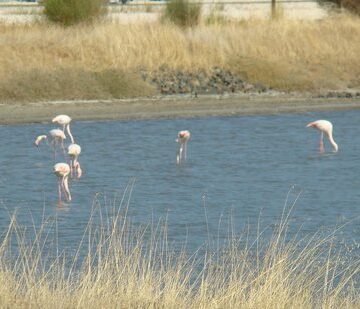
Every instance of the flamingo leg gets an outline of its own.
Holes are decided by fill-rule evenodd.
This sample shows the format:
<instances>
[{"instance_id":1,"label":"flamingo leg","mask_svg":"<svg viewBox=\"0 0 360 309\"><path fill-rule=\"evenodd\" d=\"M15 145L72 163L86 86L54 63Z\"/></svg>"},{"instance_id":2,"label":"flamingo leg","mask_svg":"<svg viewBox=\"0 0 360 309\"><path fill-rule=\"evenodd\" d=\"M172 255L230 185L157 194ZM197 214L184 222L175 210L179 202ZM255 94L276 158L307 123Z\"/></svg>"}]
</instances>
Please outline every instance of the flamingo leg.
<instances>
[{"instance_id":1,"label":"flamingo leg","mask_svg":"<svg viewBox=\"0 0 360 309\"><path fill-rule=\"evenodd\" d=\"M64 142L61 138L61 147L63 151L64 157L66 157L66 153L64 145Z\"/></svg>"},{"instance_id":2,"label":"flamingo leg","mask_svg":"<svg viewBox=\"0 0 360 309\"><path fill-rule=\"evenodd\" d=\"M186 162L187 156L187 142L185 142L184 147L184 159Z\"/></svg>"},{"instance_id":3,"label":"flamingo leg","mask_svg":"<svg viewBox=\"0 0 360 309\"><path fill-rule=\"evenodd\" d=\"M179 152L178 157L179 155L179 161L178 159L179 163L177 164L181 164L183 159L183 144L180 144Z\"/></svg>"},{"instance_id":4,"label":"flamingo leg","mask_svg":"<svg viewBox=\"0 0 360 309\"><path fill-rule=\"evenodd\" d=\"M59 199L58 201L58 205L61 206L61 199L62 191L61 193L62 189L62 182L60 178L58 180L58 195Z\"/></svg>"},{"instance_id":5,"label":"flamingo leg","mask_svg":"<svg viewBox=\"0 0 360 309\"><path fill-rule=\"evenodd\" d=\"M176 157L176 164L179 165L180 163L180 157L179 152L178 150Z\"/></svg>"},{"instance_id":6,"label":"flamingo leg","mask_svg":"<svg viewBox=\"0 0 360 309\"><path fill-rule=\"evenodd\" d=\"M74 172L74 167L73 169L74 165L74 162L72 158L70 161L70 176L73 177L74 175L73 176Z\"/></svg>"},{"instance_id":7,"label":"flamingo leg","mask_svg":"<svg viewBox=\"0 0 360 309\"><path fill-rule=\"evenodd\" d=\"M178 152L177 150L176 161L176 163L178 166L181 162L181 143L179 146Z\"/></svg>"},{"instance_id":8,"label":"flamingo leg","mask_svg":"<svg viewBox=\"0 0 360 309\"><path fill-rule=\"evenodd\" d=\"M325 152L323 138L323 134L324 136L323 132L321 132L320 137L319 147L319 151L320 153L324 153Z\"/></svg>"},{"instance_id":9,"label":"flamingo leg","mask_svg":"<svg viewBox=\"0 0 360 309\"><path fill-rule=\"evenodd\" d=\"M54 139L52 139L50 143L51 147L52 147L54 152L53 154L54 162L56 161L56 140Z\"/></svg>"}]
</instances>

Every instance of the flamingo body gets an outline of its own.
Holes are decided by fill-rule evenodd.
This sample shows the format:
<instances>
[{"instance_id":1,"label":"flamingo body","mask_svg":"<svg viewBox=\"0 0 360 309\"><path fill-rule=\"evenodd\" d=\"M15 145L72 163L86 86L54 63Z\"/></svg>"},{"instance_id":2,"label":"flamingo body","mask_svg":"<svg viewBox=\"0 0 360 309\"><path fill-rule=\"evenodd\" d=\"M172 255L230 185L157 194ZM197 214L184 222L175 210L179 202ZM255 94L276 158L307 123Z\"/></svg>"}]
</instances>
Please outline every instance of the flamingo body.
<instances>
[{"instance_id":1,"label":"flamingo body","mask_svg":"<svg viewBox=\"0 0 360 309\"><path fill-rule=\"evenodd\" d=\"M320 131L321 132L320 139L320 152L322 153L324 152L323 135L325 134L327 137L333 148L333 152L337 152L339 148L333 137L333 126L331 122L327 120L316 120L318 121L310 122L307 126L307 127L311 127L316 129Z\"/></svg>"},{"instance_id":2,"label":"flamingo body","mask_svg":"<svg viewBox=\"0 0 360 309\"><path fill-rule=\"evenodd\" d=\"M181 164L184 161L186 161L187 151L187 143L189 140L191 136L191 135L190 131L186 130L183 130L178 132L178 137L175 141L179 143L180 144L176 159L177 164Z\"/></svg>"},{"instance_id":3,"label":"flamingo body","mask_svg":"<svg viewBox=\"0 0 360 309\"><path fill-rule=\"evenodd\" d=\"M50 135L52 139L63 140L67 139L66 138L66 137L63 131L59 129L53 129L49 131L49 135Z\"/></svg>"},{"instance_id":4,"label":"flamingo body","mask_svg":"<svg viewBox=\"0 0 360 309\"><path fill-rule=\"evenodd\" d=\"M65 127L70 138L72 143L74 143L74 139L71 133L70 128L70 123L72 119L67 115L59 115L55 117L52 120L53 123L57 123L63 126L63 132L65 131Z\"/></svg>"},{"instance_id":5,"label":"flamingo body","mask_svg":"<svg viewBox=\"0 0 360 309\"><path fill-rule=\"evenodd\" d=\"M67 115L59 115L55 117L52 120L53 123L57 123L61 125L66 125L70 123L72 119Z\"/></svg>"},{"instance_id":6,"label":"flamingo body","mask_svg":"<svg viewBox=\"0 0 360 309\"><path fill-rule=\"evenodd\" d=\"M62 191L64 192L68 201L71 201L71 196L68 183L68 177L70 173L70 166L66 163L58 163L54 165L54 174L58 177L59 181L59 204L61 204L61 195Z\"/></svg>"},{"instance_id":7,"label":"flamingo body","mask_svg":"<svg viewBox=\"0 0 360 309\"><path fill-rule=\"evenodd\" d=\"M73 174L73 170L75 170L76 174L76 177L79 178L81 177L82 173L81 167L79 161L78 163L78 158L81 152L81 148L80 145L76 144L70 144L68 147L68 155L69 155L71 159L70 166L71 170L71 174Z\"/></svg>"}]
</instances>

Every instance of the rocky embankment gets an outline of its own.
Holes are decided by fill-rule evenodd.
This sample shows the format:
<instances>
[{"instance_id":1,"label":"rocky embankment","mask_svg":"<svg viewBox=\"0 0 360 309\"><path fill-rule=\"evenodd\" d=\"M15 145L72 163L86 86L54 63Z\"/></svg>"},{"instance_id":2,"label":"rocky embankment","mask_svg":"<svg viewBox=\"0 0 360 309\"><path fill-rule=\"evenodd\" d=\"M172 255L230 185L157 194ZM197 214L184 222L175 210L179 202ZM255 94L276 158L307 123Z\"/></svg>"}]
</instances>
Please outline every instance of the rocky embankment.
<instances>
[{"instance_id":1,"label":"rocky embankment","mask_svg":"<svg viewBox=\"0 0 360 309\"><path fill-rule=\"evenodd\" d=\"M142 72L142 76L144 80L149 82L157 87L161 94L167 95L174 94L217 94L241 92L248 93L262 93L267 91L270 89L263 84L257 83L253 84L243 80L233 74L229 71L216 67L207 72L203 70L192 72L188 72L180 70L173 70L163 65L159 70L150 73L145 71Z\"/></svg>"},{"instance_id":2,"label":"rocky embankment","mask_svg":"<svg viewBox=\"0 0 360 309\"><path fill-rule=\"evenodd\" d=\"M147 81L156 87L161 94L165 95L188 94L192 94L196 96L198 94L213 94L236 93L265 93L270 91L274 92L274 90L260 83L250 83L238 77L228 70L217 67L215 67L208 71L200 70L193 72L172 69L164 65L157 70L152 72L144 71L141 72L143 80ZM360 90L344 90L342 91L328 91L311 94L313 97L326 98L360 98Z\"/></svg>"}]
</instances>

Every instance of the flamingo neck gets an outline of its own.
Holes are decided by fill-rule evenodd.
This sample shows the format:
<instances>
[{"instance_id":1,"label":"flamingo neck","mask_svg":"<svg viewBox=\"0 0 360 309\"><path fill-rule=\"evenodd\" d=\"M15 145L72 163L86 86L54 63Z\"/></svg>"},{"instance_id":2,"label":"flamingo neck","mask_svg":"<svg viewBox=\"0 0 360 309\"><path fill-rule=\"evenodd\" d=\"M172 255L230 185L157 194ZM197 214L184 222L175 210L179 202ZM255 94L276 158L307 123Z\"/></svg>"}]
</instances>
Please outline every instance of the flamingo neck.
<instances>
[{"instance_id":1,"label":"flamingo neck","mask_svg":"<svg viewBox=\"0 0 360 309\"><path fill-rule=\"evenodd\" d=\"M77 178L81 178L82 174L82 170L79 162L77 162L76 165Z\"/></svg>"},{"instance_id":2,"label":"flamingo neck","mask_svg":"<svg viewBox=\"0 0 360 309\"><path fill-rule=\"evenodd\" d=\"M336 142L334 141L332 133L328 133L330 134L328 135L329 141L333 147L333 151L336 152L338 151L338 146Z\"/></svg>"},{"instance_id":3,"label":"flamingo neck","mask_svg":"<svg viewBox=\"0 0 360 309\"><path fill-rule=\"evenodd\" d=\"M68 197L68 200L71 201L71 196L68 183L68 176L65 176L63 180L63 184L64 190L66 193Z\"/></svg>"},{"instance_id":4,"label":"flamingo neck","mask_svg":"<svg viewBox=\"0 0 360 309\"><path fill-rule=\"evenodd\" d=\"M71 133L70 129L70 125L69 123L66 127L67 132L71 140L71 143L74 144L74 139Z\"/></svg>"}]
</instances>

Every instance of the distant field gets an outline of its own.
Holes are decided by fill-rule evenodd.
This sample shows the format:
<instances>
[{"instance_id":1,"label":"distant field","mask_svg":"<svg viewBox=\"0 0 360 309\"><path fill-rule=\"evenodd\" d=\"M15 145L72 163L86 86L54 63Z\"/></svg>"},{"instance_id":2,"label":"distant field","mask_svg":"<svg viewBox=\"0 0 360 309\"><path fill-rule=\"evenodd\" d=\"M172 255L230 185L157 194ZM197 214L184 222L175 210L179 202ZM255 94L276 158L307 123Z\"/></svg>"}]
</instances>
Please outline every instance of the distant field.
<instances>
[{"instance_id":1,"label":"distant field","mask_svg":"<svg viewBox=\"0 0 360 309\"><path fill-rule=\"evenodd\" d=\"M153 95L155 90L141 79L140 70L155 71L164 64L171 69L179 69L188 71L207 70L216 66L231 70L235 74L251 82L259 82L276 89L288 91L306 91L317 92L329 89L334 90L360 87L360 41L355 38L360 37L360 19L346 14L334 14L320 20L292 20L281 16L276 20L252 18L245 20L235 21L224 18L203 18L201 25L193 29L183 30L169 24L162 24L159 20L138 22L130 26L115 20L107 20L91 26L82 25L65 29L42 21L28 25L0 23L0 100L20 101L58 99L91 99Z\"/></svg>"}]
</instances>

